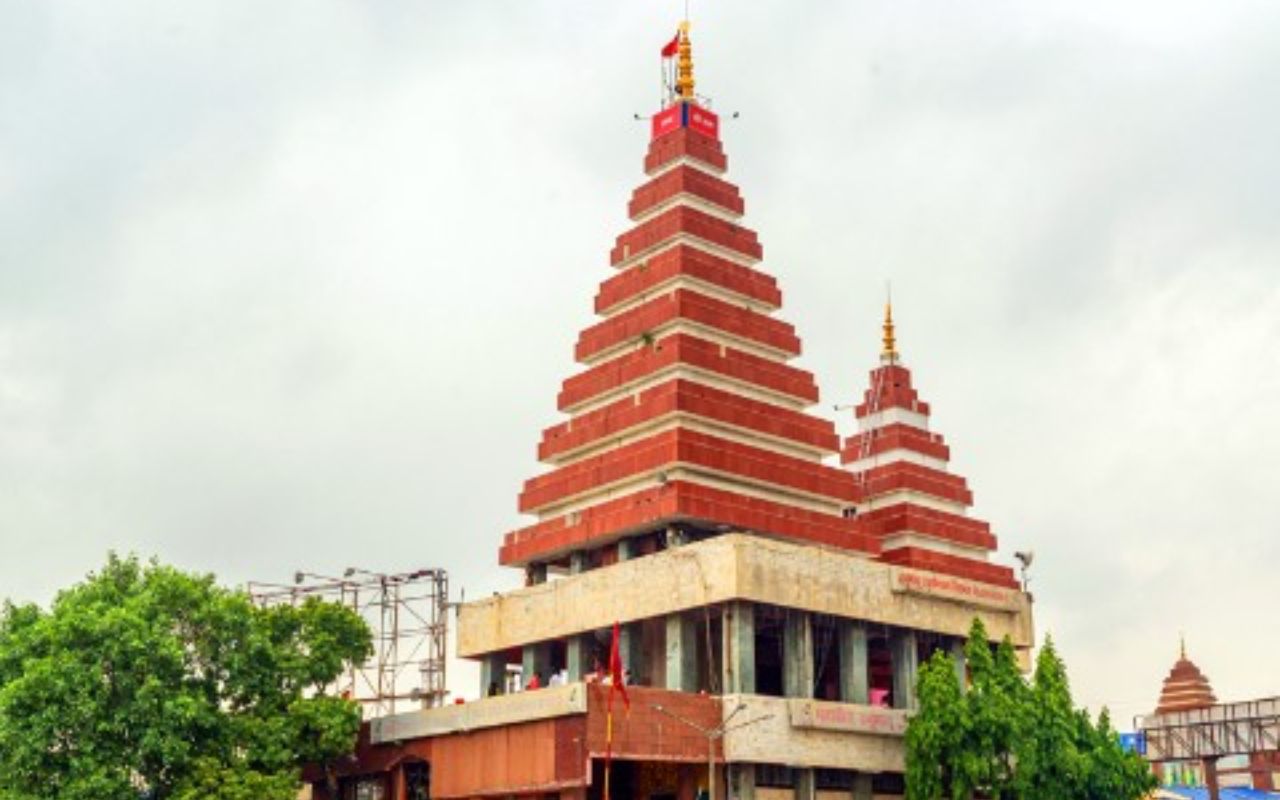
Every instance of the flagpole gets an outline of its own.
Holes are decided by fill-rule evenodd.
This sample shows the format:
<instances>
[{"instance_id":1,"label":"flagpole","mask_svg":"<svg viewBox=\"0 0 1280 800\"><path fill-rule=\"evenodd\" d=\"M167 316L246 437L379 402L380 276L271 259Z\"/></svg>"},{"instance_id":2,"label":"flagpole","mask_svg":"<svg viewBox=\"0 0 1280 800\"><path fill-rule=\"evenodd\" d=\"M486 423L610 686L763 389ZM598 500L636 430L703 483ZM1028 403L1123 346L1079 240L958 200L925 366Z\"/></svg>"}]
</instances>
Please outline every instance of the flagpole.
<instances>
[{"instance_id":1,"label":"flagpole","mask_svg":"<svg viewBox=\"0 0 1280 800\"><path fill-rule=\"evenodd\" d=\"M613 717L611 703L607 713L606 732L606 753L604 783L603 800L610 800L611 766L611 756L613 733Z\"/></svg>"}]
</instances>

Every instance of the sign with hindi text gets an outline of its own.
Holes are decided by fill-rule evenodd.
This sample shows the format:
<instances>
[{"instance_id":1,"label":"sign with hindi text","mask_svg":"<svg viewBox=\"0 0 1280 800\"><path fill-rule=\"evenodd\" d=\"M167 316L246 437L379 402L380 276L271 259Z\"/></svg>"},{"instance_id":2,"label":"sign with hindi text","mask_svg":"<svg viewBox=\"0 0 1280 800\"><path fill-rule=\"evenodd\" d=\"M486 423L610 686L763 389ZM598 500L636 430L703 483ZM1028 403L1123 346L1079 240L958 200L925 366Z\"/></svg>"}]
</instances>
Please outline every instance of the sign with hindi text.
<instances>
[{"instance_id":1,"label":"sign with hindi text","mask_svg":"<svg viewBox=\"0 0 1280 800\"><path fill-rule=\"evenodd\" d=\"M791 727L893 736L901 736L905 734L908 718L905 710L855 704L812 700L791 699L787 701Z\"/></svg>"},{"instance_id":2,"label":"sign with hindi text","mask_svg":"<svg viewBox=\"0 0 1280 800\"><path fill-rule=\"evenodd\" d=\"M969 605L1006 611L1017 611L1021 606L1020 593L1016 590L933 572L897 567L889 571L890 588L893 592L911 594L963 603Z\"/></svg>"}]
</instances>

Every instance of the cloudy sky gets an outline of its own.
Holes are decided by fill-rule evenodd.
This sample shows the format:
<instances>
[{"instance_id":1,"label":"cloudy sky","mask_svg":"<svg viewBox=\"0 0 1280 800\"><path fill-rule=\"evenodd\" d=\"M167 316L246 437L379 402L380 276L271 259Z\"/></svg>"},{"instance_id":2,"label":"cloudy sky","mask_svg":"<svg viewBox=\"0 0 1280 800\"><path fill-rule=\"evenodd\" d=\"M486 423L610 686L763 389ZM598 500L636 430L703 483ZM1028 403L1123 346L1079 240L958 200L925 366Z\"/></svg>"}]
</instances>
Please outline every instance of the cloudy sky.
<instances>
[{"instance_id":1,"label":"cloudy sky","mask_svg":"<svg viewBox=\"0 0 1280 800\"><path fill-rule=\"evenodd\" d=\"M0 596L43 602L118 549L218 573L225 581L284 580L296 569L447 567L471 597L516 584L518 576L495 566L500 533L521 524L514 505L561 381L575 369L570 355L640 174L647 130L631 116L655 109L659 51L679 16L678 2L121 2L0 2ZM796 324L824 394L820 414L856 396L874 362L883 284L892 280L904 356L977 497L976 514L993 522L1004 552L1033 547L1038 629L1054 634L1069 663L1078 700L1128 718L1151 707L1182 633L1224 700L1277 693L1280 534L1273 502L1280 493L1280 11L1276 2L936 0L694 2L699 88L741 119L724 125L731 172L786 295L783 317Z\"/></svg>"}]
</instances>

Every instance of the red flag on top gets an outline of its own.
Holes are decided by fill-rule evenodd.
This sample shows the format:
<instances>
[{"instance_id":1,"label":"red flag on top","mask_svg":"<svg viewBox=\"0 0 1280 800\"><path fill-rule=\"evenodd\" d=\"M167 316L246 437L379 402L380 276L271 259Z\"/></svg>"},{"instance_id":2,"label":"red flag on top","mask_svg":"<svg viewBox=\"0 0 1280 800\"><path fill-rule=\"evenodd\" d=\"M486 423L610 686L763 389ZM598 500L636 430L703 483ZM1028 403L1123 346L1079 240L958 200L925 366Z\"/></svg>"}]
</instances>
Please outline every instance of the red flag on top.
<instances>
[{"instance_id":1,"label":"red flag on top","mask_svg":"<svg viewBox=\"0 0 1280 800\"><path fill-rule=\"evenodd\" d=\"M613 627L613 633L609 659L609 671L611 676L608 706L611 712L614 693L620 692L625 708L629 711L630 706L625 684L624 670L620 653L620 624L616 621Z\"/></svg>"},{"instance_id":2,"label":"red flag on top","mask_svg":"<svg viewBox=\"0 0 1280 800\"><path fill-rule=\"evenodd\" d=\"M679 32L661 49L661 56L664 58L670 58L676 56L678 52L679 42Z\"/></svg>"}]
</instances>

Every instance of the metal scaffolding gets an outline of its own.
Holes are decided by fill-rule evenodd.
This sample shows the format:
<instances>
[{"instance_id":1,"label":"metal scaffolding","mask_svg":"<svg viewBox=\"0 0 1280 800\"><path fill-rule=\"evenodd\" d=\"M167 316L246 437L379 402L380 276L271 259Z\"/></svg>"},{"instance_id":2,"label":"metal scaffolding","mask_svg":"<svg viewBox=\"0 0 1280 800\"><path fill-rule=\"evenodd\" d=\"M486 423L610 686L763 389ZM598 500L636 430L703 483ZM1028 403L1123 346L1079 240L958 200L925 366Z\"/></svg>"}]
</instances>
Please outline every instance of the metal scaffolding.
<instances>
[{"instance_id":1,"label":"metal scaffolding","mask_svg":"<svg viewBox=\"0 0 1280 800\"><path fill-rule=\"evenodd\" d=\"M423 708L443 705L446 695L446 663L449 599L447 571L440 569L422 569L408 573L385 574L349 567L340 579L301 571L295 573L293 585L250 582L248 589L255 603L264 607L283 604L295 605L313 597L347 606L366 621L373 635L373 654L367 662L353 666L330 690L360 702L366 719L396 714L398 701L409 701Z\"/></svg>"},{"instance_id":2,"label":"metal scaffolding","mask_svg":"<svg viewBox=\"0 0 1280 800\"><path fill-rule=\"evenodd\" d=\"M1146 758L1151 761L1193 760L1280 750L1280 697L1217 705L1204 709L1138 717L1135 725L1145 738Z\"/></svg>"}]
</instances>

